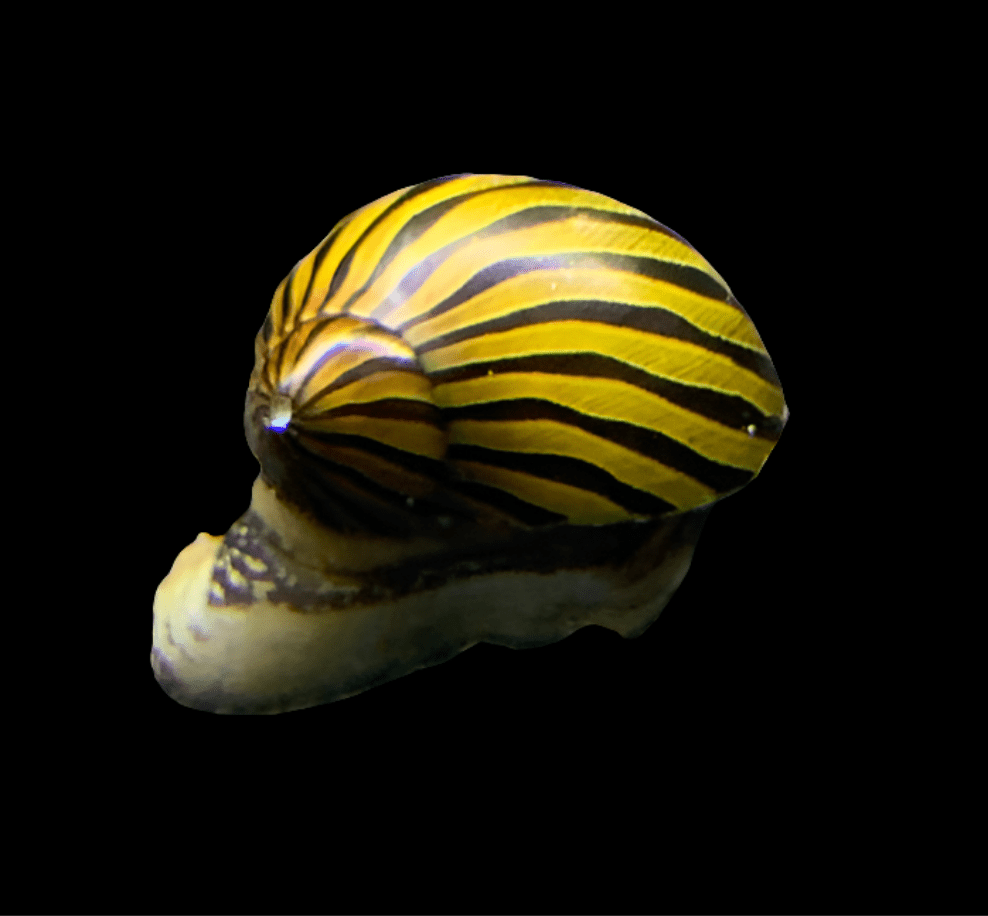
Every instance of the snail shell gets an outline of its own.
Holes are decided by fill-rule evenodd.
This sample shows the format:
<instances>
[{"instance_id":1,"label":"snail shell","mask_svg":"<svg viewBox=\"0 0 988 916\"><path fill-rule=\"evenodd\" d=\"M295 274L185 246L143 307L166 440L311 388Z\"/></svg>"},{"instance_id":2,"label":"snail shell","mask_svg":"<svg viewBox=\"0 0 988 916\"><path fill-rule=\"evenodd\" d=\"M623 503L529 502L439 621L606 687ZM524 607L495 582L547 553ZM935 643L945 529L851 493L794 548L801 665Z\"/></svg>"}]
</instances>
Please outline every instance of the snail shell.
<instances>
[{"instance_id":1,"label":"snail shell","mask_svg":"<svg viewBox=\"0 0 988 916\"><path fill-rule=\"evenodd\" d=\"M331 702L444 660L480 641L518 648L552 643L591 623L633 638L653 623L684 577L710 506L757 476L789 417L779 380L758 333L720 275L683 239L642 212L595 193L526 177L463 175L429 181L388 195L344 218L278 287L257 339L244 416L248 441L261 466L249 509L222 538L203 534L179 555L155 597L152 666L160 685L182 705L220 713L275 713Z\"/></svg>"}]
</instances>

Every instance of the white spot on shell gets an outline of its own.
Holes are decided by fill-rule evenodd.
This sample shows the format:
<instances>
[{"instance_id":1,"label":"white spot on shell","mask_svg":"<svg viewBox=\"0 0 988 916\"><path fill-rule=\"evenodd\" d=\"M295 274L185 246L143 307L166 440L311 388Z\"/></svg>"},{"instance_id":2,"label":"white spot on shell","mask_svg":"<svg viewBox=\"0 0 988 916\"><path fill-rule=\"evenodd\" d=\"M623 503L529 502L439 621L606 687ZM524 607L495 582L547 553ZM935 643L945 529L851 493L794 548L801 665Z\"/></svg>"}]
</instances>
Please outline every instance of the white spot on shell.
<instances>
[{"instance_id":1,"label":"white spot on shell","mask_svg":"<svg viewBox=\"0 0 988 916\"><path fill-rule=\"evenodd\" d=\"M290 398L283 394L277 392L271 399L268 414L267 428L273 432L282 433L288 426L292 417L292 403Z\"/></svg>"}]
</instances>

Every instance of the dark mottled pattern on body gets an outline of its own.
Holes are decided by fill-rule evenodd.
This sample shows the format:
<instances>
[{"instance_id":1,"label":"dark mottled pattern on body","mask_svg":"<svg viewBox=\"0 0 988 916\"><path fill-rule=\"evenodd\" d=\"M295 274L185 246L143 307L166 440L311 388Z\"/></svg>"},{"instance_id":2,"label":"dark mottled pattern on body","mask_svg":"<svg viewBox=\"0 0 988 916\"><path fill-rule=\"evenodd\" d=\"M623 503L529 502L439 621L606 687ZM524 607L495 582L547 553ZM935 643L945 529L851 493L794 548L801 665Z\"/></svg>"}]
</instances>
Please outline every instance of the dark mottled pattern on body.
<instances>
[{"instance_id":1,"label":"dark mottled pattern on body","mask_svg":"<svg viewBox=\"0 0 988 916\"><path fill-rule=\"evenodd\" d=\"M365 573L333 576L324 570L300 571L285 553L277 536L255 512L249 510L227 534L213 573L209 601L210 607L246 608L261 597L273 603L282 603L299 612L317 612L358 607L438 588L451 581L504 572L551 574L558 570L613 569L633 580L658 564L663 553L695 540L697 528L705 522L710 506L670 518L595 527L559 525L548 538L544 532L524 532L499 549L457 549L453 543L441 557L421 557L391 566L384 566ZM629 566L644 546L654 540L646 566L640 569ZM246 581L240 582L229 574L230 567Z\"/></svg>"}]
</instances>

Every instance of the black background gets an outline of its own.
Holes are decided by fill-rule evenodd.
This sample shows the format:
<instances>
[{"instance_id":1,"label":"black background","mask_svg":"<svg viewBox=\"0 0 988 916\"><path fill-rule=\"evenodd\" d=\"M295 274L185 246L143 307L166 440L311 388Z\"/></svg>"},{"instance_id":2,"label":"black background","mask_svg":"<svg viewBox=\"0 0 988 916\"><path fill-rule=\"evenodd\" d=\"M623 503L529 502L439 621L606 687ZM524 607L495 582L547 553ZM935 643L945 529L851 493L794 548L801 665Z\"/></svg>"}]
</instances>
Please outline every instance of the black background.
<instances>
[{"instance_id":1,"label":"black background","mask_svg":"<svg viewBox=\"0 0 988 916\"><path fill-rule=\"evenodd\" d=\"M282 901L311 873L332 903L349 889L351 865L370 863L382 889L432 901L456 880L475 899L504 887L516 901L531 875L545 895L606 885L608 909L641 899L665 902L680 868L667 848L696 864L689 892L806 898L855 893L862 875L880 892L914 886L916 854L930 845L913 797L949 784L908 765L950 748L922 729L922 711L941 713L928 652L897 644L905 632L928 644L941 604L903 602L890 591L936 568L925 522L902 513L910 551L888 544L885 502L959 498L924 462L943 407L899 395L953 369L953 351L922 348L947 330L911 316L929 306L895 256L950 266L957 226L948 219L925 223L925 200L964 198L926 158L929 145L949 151L955 116L942 89L957 67L931 73L905 25L818 10L686 9L628 7L434 10L413 5L396 12L372 7L366 27L327 7L330 28L297 10L221 13L217 28L177 10L103 24L87 9L77 30L53 20L10 85L12 103L32 118L11 117L9 152L29 162L7 168L8 196L27 198L28 213L10 212L9 274L29 291L7 294L8 348L29 363L8 379L8 476L15 548L10 590L6 632L8 713L24 713L30 728L11 737L9 757L36 778L8 780L38 836L63 843L104 897L142 857L153 871L140 888L166 900L206 884L220 895L275 875ZM529 175L585 187L642 209L688 239L723 275L756 324L780 375L792 417L759 479L713 509L686 580L658 622L636 641L590 627L553 646L521 652L479 645L450 662L324 707L271 717L217 717L179 707L158 688L149 663L153 593L178 552L202 531L220 535L247 507L256 470L240 419L256 334L277 284L344 214L400 187L462 171ZM883 758L889 720L909 720L908 741ZM880 861L892 830L912 847L887 868ZM409 882L394 868L422 848L431 859ZM440 871L437 858L452 847L470 857ZM934 308L952 315L952 298L933 296ZM928 488L901 489L901 470ZM47 346L70 336L64 360ZM75 56L57 46L60 23ZM861 637L878 620L881 640ZM223 868L227 848L241 867ZM111 823L121 809L134 826ZM904 351L907 371L889 365Z\"/></svg>"}]
</instances>

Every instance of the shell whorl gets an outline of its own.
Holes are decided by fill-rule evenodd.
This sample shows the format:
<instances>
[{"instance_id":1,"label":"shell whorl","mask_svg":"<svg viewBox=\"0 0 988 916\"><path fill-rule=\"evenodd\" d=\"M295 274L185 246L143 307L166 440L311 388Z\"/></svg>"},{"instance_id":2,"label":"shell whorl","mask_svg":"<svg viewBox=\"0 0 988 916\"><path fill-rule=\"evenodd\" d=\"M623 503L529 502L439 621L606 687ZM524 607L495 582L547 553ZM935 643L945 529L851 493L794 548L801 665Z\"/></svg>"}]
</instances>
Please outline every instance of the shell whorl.
<instances>
[{"instance_id":1,"label":"shell whorl","mask_svg":"<svg viewBox=\"0 0 988 916\"><path fill-rule=\"evenodd\" d=\"M441 509L434 503L444 471L447 438L442 416L432 397L432 384L419 365L413 349L396 334L369 320L340 315L305 321L264 354L248 392L244 420L249 442L266 479L287 499L335 530L406 534L414 520Z\"/></svg>"},{"instance_id":2,"label":"shell whorl","mask_svg":"<svg viewBox=\"0 0 988 916\"><path fill-rule=\"evenodd\" d=\"M248 437L268 480L290 499L334 528L401 534L430 520L486 514L516 526L597 525L654 518L707 505L753 479L785 425L786 410L777 376L755 328L720 276L685 240L636 209L566 185L502 176L461 176L418 185L381 199L344 219L278 288L258 339L246 415Z\"/></svg>"}]
</instances>

